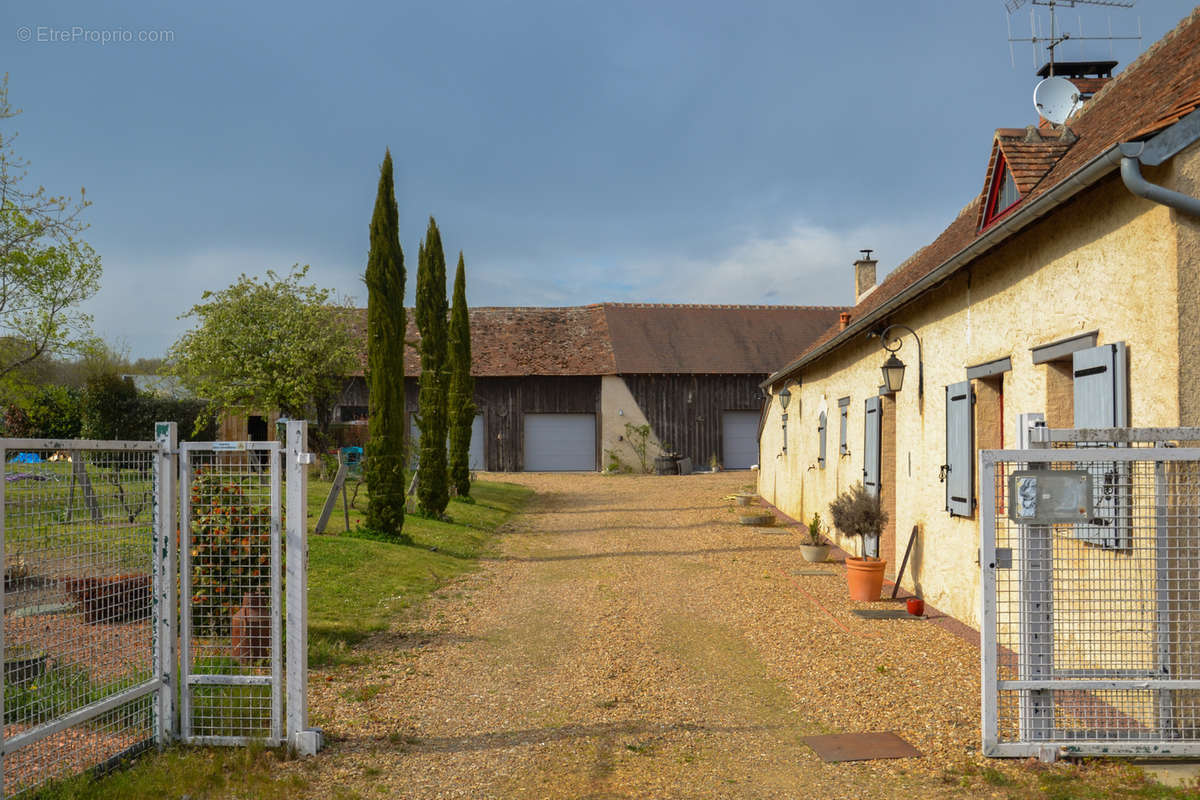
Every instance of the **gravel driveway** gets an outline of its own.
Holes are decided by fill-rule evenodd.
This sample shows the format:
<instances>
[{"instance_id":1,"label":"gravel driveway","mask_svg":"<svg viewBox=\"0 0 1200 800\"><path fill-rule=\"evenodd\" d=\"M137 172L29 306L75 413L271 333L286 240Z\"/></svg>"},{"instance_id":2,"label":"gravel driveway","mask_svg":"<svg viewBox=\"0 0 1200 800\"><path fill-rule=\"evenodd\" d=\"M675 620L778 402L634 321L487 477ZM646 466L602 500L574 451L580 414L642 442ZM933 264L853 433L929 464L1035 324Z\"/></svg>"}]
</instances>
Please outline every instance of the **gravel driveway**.
<instances>
[{"instance_id":1,"label":"gravel driveway","mask_svg":"<svg viewBox=\"0 0 1200 800\"><path fill-rule=\"evenodd\" d=\"M805 567L791 529L739 527L726 495L748 487L750 472L679 477L526 474L502 476L536 489L525 511L503 528L498 554L472 576L441 591L413 618L360 646L369 663L312 673L313 718L333 739L327 750L306 764L321 797L344 785L362 796L430 798L833 798L981 796L960 786L962 771L978 760L979 661L976 649L936 625L920 621L866 621L851 615L841 564L826 564L829 576L796 576ZM808 734L896 730L926 756L901 760L824 764L799 739Z\"/></svg>"}]
</instances>

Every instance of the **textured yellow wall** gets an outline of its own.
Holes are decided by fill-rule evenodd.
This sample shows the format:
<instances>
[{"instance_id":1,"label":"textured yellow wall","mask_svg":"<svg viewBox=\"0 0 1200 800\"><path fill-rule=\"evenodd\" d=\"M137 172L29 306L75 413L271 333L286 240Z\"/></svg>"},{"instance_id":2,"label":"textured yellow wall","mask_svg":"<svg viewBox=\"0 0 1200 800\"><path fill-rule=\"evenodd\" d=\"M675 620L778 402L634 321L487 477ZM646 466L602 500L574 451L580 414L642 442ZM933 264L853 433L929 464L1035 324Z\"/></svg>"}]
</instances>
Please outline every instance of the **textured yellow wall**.
<instances>
[{"instance_id":1,"label":"textured yellow wall","mask_svg":"<svg viewBox=\"0 0 1200 800\"><path fill-rule=\"evenodd\" d=\"M1166 426L1180 423L1179 317L1184 315L1182 298L1177 305L1176 252L1186 234L1170 210L1135 197L1114 177L1097 186L894 315L889 321L910 326L921 336L925 369L924 402L918 404L916 344L908 333L898 354L908 366L903 390L896 397L895 469L882 480L896 488L895 549L880 554L897 565L914 524L921 530L902 583L951 615L977 626L979 613L978 518L951 518L945 508L945 486L937 474L945 459L945 386L965 379L968 366L1010 356L1014 368L1003 377L1005 444L1015 444L1017 414L1045 410L1048 366L1032 364L1030 348L1098 328L1100 344L1126 341L1130 359L1131 424L1138 426ZM779 403L773 402L763 435L760 492L791 516L805 520L816 510L828 521L828 504L838 492L862 477L863 400L878 391L885 354L877 340L861 337L804 369L789 412L788 454L780 454ZM817 414L822 402L829 407L830 426L827 469L815 469ZM850 394L849 457L837 457L837 398ZM1193 225L1186 232L1194 249L1200 234ZM1187 167L1197 166L1194 152Z\"/></svg>"}]
</instances>

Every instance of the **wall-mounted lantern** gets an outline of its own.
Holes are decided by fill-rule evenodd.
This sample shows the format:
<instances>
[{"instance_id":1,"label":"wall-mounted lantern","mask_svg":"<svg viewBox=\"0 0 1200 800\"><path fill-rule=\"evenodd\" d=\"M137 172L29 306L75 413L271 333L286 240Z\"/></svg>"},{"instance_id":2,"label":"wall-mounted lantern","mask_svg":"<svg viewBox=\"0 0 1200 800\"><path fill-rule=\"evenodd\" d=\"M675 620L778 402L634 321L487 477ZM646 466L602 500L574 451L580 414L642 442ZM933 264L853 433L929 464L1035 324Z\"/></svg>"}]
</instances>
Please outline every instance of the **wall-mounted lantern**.
<instances>
[{"instance_id":1,"label":"wall-mounted lantern","mask_svg":"<svg viewBox=\"0 0 1200 800\"><path fill-rule=\"evenodd\" d=\"M906 365L896 355L896 351L903 345L899 336L888 337L894 329L901 329L911 334L916 341L918 350L918 394L919 400L923 400L923 363L921 342L915 331L905 325L891 325L884 329L880 335L882 347L889 352L889 356L882 366L883 383L889 393L899 392L903 385L904 376Z\"/></svg>"}]
</instances>

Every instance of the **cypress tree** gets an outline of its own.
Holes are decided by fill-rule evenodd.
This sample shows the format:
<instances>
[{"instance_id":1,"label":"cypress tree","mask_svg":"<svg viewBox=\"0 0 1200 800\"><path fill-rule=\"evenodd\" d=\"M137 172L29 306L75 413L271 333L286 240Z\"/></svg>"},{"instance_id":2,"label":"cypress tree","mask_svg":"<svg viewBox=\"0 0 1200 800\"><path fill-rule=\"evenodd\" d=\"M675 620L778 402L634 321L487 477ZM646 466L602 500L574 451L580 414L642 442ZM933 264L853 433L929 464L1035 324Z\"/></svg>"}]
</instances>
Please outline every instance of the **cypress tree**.
<instances>
[{"instance_id":1,"label":"cypress tree","mask_svg":"<svg viewBox=\"0 0 1200 800\"><path fill-rule=\"evenodd\" d=\"M445 260L440 236L435 220L431 217L419 260L415 312L421 337L420 356L422 370L419 385L419 399L420 455L418 469L418 504L423 514L433 517L440 517L449 503L447 477L447 312Z\"/></svg>"},{"instance_id":2,"label":"cypress tree","mask_svg":"<svg viewBox=\"0 0 1200 800\"><path fill-rule=\"evenodd\" d=\"M471 373L471 347L468 309L465 294L465 262L460 250L453 291L449 325L449 350L450 378L448 394L449 429L449 478L451 486L459 497L469 497L470 483L469 451L472 427L476 409L473 399L474 385Z\"/></svg>"},{"instance_id":3,"label":"cypress tree","mask_svg":"<svg viewBox=\"0 0 1200 800\"><path fill-rule=\"evenodd\" d=\"M394 193L391 151L386 151L380 174L376 201L370 225L370 247L365 277L368 292L366 377L369 391L369 433L364 462L364 475L369 491L366 525L368 529L399 541L408 541L403 531L405 507L404 450L405 406L403 382L403 355L406 314L404 304L405 270L398 229L398 210Z\"/></svg>"}]
</instances>

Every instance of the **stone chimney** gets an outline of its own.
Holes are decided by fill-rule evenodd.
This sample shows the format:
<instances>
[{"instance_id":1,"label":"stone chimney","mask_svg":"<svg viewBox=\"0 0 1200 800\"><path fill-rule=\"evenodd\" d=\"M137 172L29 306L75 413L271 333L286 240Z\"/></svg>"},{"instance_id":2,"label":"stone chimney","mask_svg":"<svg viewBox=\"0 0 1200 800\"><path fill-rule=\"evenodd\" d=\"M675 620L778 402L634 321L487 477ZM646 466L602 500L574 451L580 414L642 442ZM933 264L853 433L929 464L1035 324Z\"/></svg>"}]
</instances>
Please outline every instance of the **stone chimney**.
<instances>
[{"instance_id":1,"label":"stone chimney","mask_svg":"<svg viewBox=\"0 0 1200 800\"><path fill-rule=\"evenodd\" d=\"M876 286L876 268L877 260L871 258L872 250L865 249L860 251L864 256L854 262L854 288L855 306Z\"/></svg>"}]
</instances>

